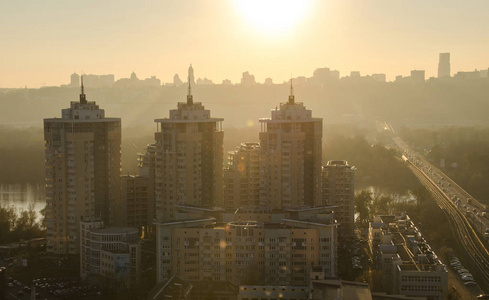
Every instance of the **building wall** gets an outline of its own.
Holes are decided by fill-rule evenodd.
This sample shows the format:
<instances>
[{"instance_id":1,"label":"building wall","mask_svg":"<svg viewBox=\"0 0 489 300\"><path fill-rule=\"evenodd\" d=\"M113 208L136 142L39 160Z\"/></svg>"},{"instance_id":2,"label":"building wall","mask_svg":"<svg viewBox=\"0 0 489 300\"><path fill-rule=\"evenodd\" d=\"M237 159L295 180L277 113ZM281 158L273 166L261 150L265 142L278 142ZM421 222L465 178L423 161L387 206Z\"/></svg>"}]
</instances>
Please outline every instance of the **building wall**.
<instances>
[{"instance_id":1,"label":"building wall","mask_svg":"<svg viewBox=\"0 0 489 300\"><path fill-rule=\"evenodd\" d=\"M404 271L397 268L396 281L396 288L395 293L397 294L415 297L428 297L428 299L436 300L440 300L444 299L448 284L448 275L445 270L423 271Z\"/></svg>"},{"instance_id":2,"label":"building wall","mask_svg":"<svg viewBox=\"0 0 489 300\"><path fill-rule=\"evenodd\" d=\"M100 276L106 280L106 284L114 286L122 286L129 287L137 282L140 276L141 257L140 240L138 228L119 227L103 228L103 222L97 221L80 221L80 227L82 239L80 262L81 263L80 274L83 279L92 276Z\"/></svg>"},{"instance_id":3,"label":"building wall","mask_svg":"<svg viewBox=\"0 0 489 300\"><path fill-rule=\"evenodd\" d=\"M121 195L123 207L125 207L124 214L125 226L133 227L141 229L144 228L144 232L147 233L149 227L151 227L154 219L154 200L153 185L150 178L139 176L122 176L121 185L122 183L122 191Z\"/></svg>"},{"instance_id":4,"label":"building wall","mask_svg":"<svg viewBox=\"0 0 489 300\"><path fill-rule=\"evenodd\" d=\"M244 207L255 206L259 205L260 190L260 179L259 174L260 162L259 157L260 149L258 143L242 143L237 150L230 152L228 158L228 163L227 168L224 169L224 208L233 209Z\"/></svg>"},{"instance_id":5,"label":"building wall","mask_svg":"<svg viewBox=\"0 0 489 300\"><path fill-rule=\"evenodd\" d=\"M310 291L309 287L299 286L275 286L253 285L240 285L239 288L238 300L251 300L255 299L266 300L272 300L276 299L287 300L291 300L308 299Z\"/></svg>"},{"instance_id":6,"label":"building wall","mask_svg":"<svg viewBox=\"0 0 489 300\"><path fill-rule=\"evenodd\" d=\"M309 228L307 224L296 223L295 226L267 225L257 222L232 222L221 226L201 227L184 227L189 224L174 225L157 224L157 255L158 279L160 283L175 274L184 280L198 280L211 279L217 281L228 280L234 284L299 285L303 286L308 284L312 267L321 267L327 276L335 276L335 225L327 225ZM298 228L300 225L306 228Z\"/></svg>"}]
</instances>

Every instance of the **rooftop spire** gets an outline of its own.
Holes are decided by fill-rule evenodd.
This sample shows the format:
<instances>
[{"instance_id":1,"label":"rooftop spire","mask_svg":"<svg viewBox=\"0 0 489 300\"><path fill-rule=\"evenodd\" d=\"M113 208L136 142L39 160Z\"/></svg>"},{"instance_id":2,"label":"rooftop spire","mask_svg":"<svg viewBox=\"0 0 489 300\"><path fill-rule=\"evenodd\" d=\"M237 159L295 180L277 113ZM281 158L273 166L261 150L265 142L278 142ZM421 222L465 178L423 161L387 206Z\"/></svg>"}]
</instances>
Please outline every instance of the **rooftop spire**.
<instances>
[{"instance_id":1,"label":"rooftop spire","mask_svg":"<svg viewBox=\"0 0 489 300\"><path fill-rule=\"evenodd\" d=\"M80 104L87 104L86 96L84 92L83 78L83 74L81 77L81 89L80 100Z\"/></svg>"},{"instance_id":2,"label":"rooftop spire","mask_svg":"<svg viewBox=\"0 0 489 300\"><path fill-rule=\"evenodd\" d=\"M294 103L295 105L295 99L294 95L292 81L292 77L290 80L290 92L289 99L288 103L293 105Z\"/></svg>"},{"instance_id":3,"label":"rooftop spire","mask_svg":"<svg viewBox=\"0 0 489 300\"><path fill-rule=\"evenodd\" d=\"M188 77L188 88L187 101L187 105L193 105L193 97L191 92L191 88L190 75Z\"/></svg>"}]
</instances>

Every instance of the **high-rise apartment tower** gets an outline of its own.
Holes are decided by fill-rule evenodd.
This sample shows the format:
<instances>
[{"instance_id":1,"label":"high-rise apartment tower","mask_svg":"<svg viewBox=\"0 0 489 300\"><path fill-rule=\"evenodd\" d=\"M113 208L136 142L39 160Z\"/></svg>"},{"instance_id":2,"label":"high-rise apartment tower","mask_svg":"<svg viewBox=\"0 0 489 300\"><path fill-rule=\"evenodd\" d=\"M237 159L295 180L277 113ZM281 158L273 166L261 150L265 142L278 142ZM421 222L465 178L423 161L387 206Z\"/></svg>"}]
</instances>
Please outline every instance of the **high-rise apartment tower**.
<instances>
[{"instance_id":1,"label":"high-rise apartment tower","mask_svg":"<svg viewBox=\"0 0 489 300\"><path fill-rule=\"evenodd\" d=\"M176 219L174 205L184 205L204 207L211 207L222 206L223 192L223 143L222 118L211 118L210 110L206 110L201 102L194 102L189 83L187 102L180 102L177 109L170 111L170 118L156 119L157 129L155 136L156 144L155 189L156 217L157 221Z\"/></svg>"},{"instance_id":2,"label":"high-rise apartment tower","mask_svg":"<svg viewBox=\"0 0 489 300\"><path fill-rule=\"evenodd\" d=\"M121 220L120 201L121 149L121 118L105 118L105 111L94 102L86 100L82 77L80 100L71 102L71 107L62 110L62 118L54 118L44 119L45 158L46 178L46 205L47 251L58 254L75 254L79 252L79 220L98 218L103 220L107 225L115 226L119 225Z\"/></svg>"},{"instance_id":3,"label":"high-rise apartment tower","mask_svg":"<svg viewBox=\"0 0 489 300\"><path fill-rule=\"evenodd\" d=\"M321 175L322 153L322 118L313 118L311 110L307 110L303 104L295 101L292 82L288 102L280 104L280 108L271 111L271 118L264 118L259 120L261 124L261 131L259 135L261 148L260 161L261 161L260 178L261 191L260 204L273 208L293 208L301 206L317 206L321 204Z\"/></svg>"}]
</instances>

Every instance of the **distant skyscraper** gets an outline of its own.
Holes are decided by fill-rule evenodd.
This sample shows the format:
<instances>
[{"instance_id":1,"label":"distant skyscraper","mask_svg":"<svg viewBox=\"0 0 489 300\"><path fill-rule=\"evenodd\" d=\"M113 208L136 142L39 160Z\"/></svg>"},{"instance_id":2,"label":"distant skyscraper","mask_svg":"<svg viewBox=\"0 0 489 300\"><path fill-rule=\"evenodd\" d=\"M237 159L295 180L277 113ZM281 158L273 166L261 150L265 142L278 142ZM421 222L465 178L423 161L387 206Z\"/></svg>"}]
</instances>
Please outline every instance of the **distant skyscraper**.
<instances>
[{"instance_id":1,"label":"distant skyscraper","mask_svg":"<svg viewBox=\"0 0 489 300\"><path fill-rule=\"evenodd\" d=\"M80 85L80 77L77 73L73 73L70 78L71 79L70 82L70 87L79 87Z\"/></svg>"},{"instance_id":2,"label":"distant skyscraper","mask_svg":"<svg viewBox=\"0 0 489 300\"><path fill-rule=\"evenodd\" d=\"M323 205L337 206L338 207L335 211L335 217L340 225L338 228L338 237L343 238L352 236L354 232L354 193L355 185L354 176L356 168L349 166L347 161L328 161L327 165L323 167L322 182L323 196Z\"/></svg>"},{"instance_id":3,"label":"distant skyscraper","mask_svg":"<svg viewBox=\"0 0 489 300\"><path fill-rule=\"evenodd\" d=\"M178 74L175 74L174 77L173 81L174 85L178 87L179 86L183 84L183 83Z\"/></svg>"},{"instance_id":4,"label":"distant skyscraper","mask_svg":"<svg viewBox=\"0 0 489 300\"><path fill-rule=\"evenodd\" d=\"M412 70L411 73L411 80L414 82L425 82L425 71L423 70Z\"/></svg>"},{"instance_id":5,"label":"distant skyscraper","mask_svg":"<svg viewBox=\"0 0 489 300\"><path fill-rule=\"evenodd\" d=\"M377 73L379 74L372 74L371 77L373 80L381 82L386 82L386 75L382 73Z\"/></svg>"},{"instance_id":6,"label":"distant skyscraper","mask_svg":"<svg viewBox=\"0 0 489 300\"><path fill-rule=\"evenodd\" d=\"M350 78L360 78L361 76L360 72L358 71L351 71L350 76Z\"/></svg>"},{"instance_id":7,"label":"distant skyscraper","mask_svg":"<svg viewBox=\"0 0 489 300\"><path fill-rule=\"evenodd\" d=\"M259 159L260 155L260 147L259 143L242 143L237 150L228 153L228 164L224 171L224 208L235 208L250 206L258 206L260 193L259 171L260 163Z\"/></svg>"},{"instance_id":8,"label":"distant skyscraper","mask_svg":"<svg viewBox=\"0 0 489 300\"><path fill-rule=\"evenodd\" d=\"M329 81L338 80L339 78L339 71L335 70L329 70L331 69L324 67L326 68L320 68L316 69L313 73L313 77L311 78L311 82L319 84L323 84Z\"/></svg>"},{"instance_id":9,"label":"distant skyscraper","mask_svg":"<svg viewBox=\"0 0 489 300\"><path fill-rule=\"evenodd\" d=\"M80 102L72 101L70 108L62 110L62 118L44 119L45 158L46 176L46 205L47 251L58 254L76 254L79 250L79 220L86 219L100 218L109 226L119 225L121 220L120 200L121 144L121 120L117 118L105 118L105 112L94 102L87 102L82 80Z\"/></svg>"},{"instance_id":10,"label":"distant skyscraper","mask_svg":"<svg viewBox=\"0 0 489 300\"><path fill-rule=\"evenodd\" d=\"M182 102L178 103L178 108L170 111L170 117L166 119L155 119L159 131L155 133L156 143L155 187L156 217L158 221L176 219L174 205L186 205L206 207L222 206L223 192L223 143L222 118L211 118L210 113L199 101L194 103L189 84L189 89L186 103ZM189 82L191 80L189 71Z\"/></svg>"},{"instance_id":11,"label":"distant skyscraper","mask_svg":"<svg viewBox=\"0 0 489 300\"><path fill-rule=\"evenodd\" d=\"M255 77L256 76L252 75L247 71L242 73L241 84L242 85L252 85L256 84Z\"/></svg>"},{"instance_id":12,"label":"distant skyscraper","mask_svg":"<svg viewBox=\"0 0 489 300\"><path fill-rule=\"evenodd\" d=\"M273 79L271 78L266 78L264 82L265 85L272 85L273 83Z\"/></svg>"},{"instance_id":13,"label":"distant skyscraper","mask_svg":"<svg viewBox=\"0 0 489 300\"><path fill-rule=\"evenodd\" d=\"M440 53L439 55L438 74L438 78L446 77L450 77L451 76L450 69L450 53Z\"/></svg>"},{"instance_id":14,"label":"distant skyscraper","mask_svg":"<svg viewBox=\"0 0 489 300\"><path fill-rule=\"evenodd\" d=\"M303 205L316 206L321 204L321 175L322 153L322 118L312 118L312 111L306 109L303 103L295 103L292 84L288 102L280 104L280 108L273 110L271 118L260 119L261 131L259 135L261 148L261 168L260 172L261 184L260 204L273 208L294 208Z\"/></svg>"},{"instance_id":15,"label":"distant skyscraper","mask_svg":"<svg viewBox=\"0 0 489 300\"><path fill-rule=\"evenodd\" d=\"M192 66L193 65L190 65L188 71L188 79L191 85L195 85L194 70Z\"/></svg>"}]
</instances>

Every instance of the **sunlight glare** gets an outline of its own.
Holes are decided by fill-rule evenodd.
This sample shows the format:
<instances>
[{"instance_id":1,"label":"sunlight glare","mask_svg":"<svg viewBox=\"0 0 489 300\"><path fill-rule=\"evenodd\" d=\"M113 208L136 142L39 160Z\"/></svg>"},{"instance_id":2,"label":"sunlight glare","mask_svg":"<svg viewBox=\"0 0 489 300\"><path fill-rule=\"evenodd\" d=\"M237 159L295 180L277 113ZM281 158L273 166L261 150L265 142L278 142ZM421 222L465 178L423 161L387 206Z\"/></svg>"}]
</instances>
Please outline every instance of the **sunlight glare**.
<instances>
[{"instance_id":1,"label":"sunlight glare","mask_svg":"<svg viewBox=\"0 0 489 300\"><path fill-rule=\"evenodd\" d=\"M258 30L270 34L281 34L286 32L301 21L304 17L310 5L310 1L306 0L236 0L238 9L245 19Z\"/></svg>"}]
</instances>

